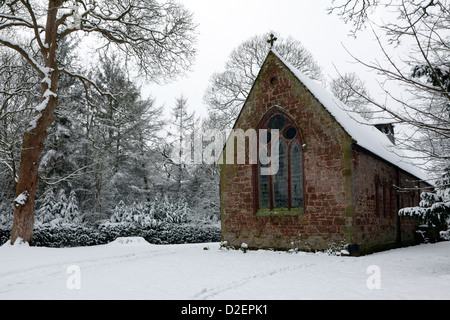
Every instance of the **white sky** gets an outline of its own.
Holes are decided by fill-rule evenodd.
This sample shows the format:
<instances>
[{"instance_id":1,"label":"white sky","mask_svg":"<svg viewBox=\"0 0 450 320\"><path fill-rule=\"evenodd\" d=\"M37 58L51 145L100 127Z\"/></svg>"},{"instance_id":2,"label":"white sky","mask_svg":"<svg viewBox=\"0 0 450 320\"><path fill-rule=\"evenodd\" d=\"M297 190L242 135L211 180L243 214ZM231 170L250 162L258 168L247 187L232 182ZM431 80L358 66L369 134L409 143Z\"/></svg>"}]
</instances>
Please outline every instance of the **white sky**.
<instances>
[{"instance_id":1,"label":"white sky","mask_svg":"<svg viewBox=\"0 0 450 320\"><path fill-rule=\"evenodd\" d=\"M199 24L198 31L199 35L197 45L198 53L195 65L185 78L164 86L152 85L144 87L144 96L150 95L155 98L157 105L163 105L168 109L173 107L176 98L182 94L187 98L190 109L195 110L198 115L205 115L206 107L203 102L203 96L213 72L222 72L231 51L252 36L270 31L278 32L281 37L291 36L300 41L313 55L316 60L323 69L323 73L328 80L336 75L335 64L341 73L354 72L365 82L371 93L378 88L373 79L373 74L367 72L360 66L351 62L351 57L344 49L343 44L356 56L363 59L372 61L379 51L376 43L370 33L360 34L357 39L347 36L351 26L346 25L335 15L327 15L326 8L331 5L331 0L310 1L300 0L180 0L194 15L195 22Z\"/></svg>"}]
</instances>

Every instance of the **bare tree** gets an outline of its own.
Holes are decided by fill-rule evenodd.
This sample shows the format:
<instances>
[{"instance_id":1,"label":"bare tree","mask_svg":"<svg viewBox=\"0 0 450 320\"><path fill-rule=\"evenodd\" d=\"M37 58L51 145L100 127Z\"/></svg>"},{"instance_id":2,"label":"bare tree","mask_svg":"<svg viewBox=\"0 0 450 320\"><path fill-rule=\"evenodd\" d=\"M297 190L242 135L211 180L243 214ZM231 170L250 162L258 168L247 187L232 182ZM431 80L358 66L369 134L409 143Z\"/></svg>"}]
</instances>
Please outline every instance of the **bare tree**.
<instances>
[{"instance_id":1,"label":"bare tree","mask_svg":"<svg viewBox=\"0 0 450 320\"><path fill-rule=\"evenodd\" d=\"M337 14L346 22L354 22L354 35L369 25L380 48L380 59L373 61L364 61L361 57L352 56L355 61L378 74L382 80L379 84L386 97L384 102L376 101L363 92L358 91L360 96L393 118L395 122L406 124L413 130L398 143L408 149L420 152L425 163L431 162L434 167L445 168L450 161L450 0L369 0L365 1L349 0L334 0L328 12ZM378 24L371 20L371 15L375 9L389 11L382 24Z\"/></svg>"},{"instance_id":2,"label":"bare tree","mask_svg":"<svg viewBox=\"0 0 450 320\"><path fill-rule=\"evenodd\" d=\"M330 87L331 92L347 106L351 108L355 112L361 115L364 119L369 120L372 118L373 114L368 106L368 101L361 96L370 97L370 96L364 82L354 73L347 73L343 75L340 75L337 79L332 79Z\"/></svg>"},{"instance_id":3,"label":"bare tree","mask_svg":"<svg viewBox=\"0 0 450 320\"><path fill-rule=\"evenodd\" d=\"M270 48L268 42L271 32L264 34L255 36L244 42L231 53L224 72L213 74L210 80L210 84L206 91L204 98L205 102L208 106L211 120L214 122L218 129L230 129L233 125L247 97L265 59ZM294 66L314 80L322 81L323 77L320 68L309 51L297 40L290 37L284 38L277 36L278 40L275 43L273 49Z\"/></svg>"},{"instance_id":4,"label":"bare tree","mask_svg":"<svg viewBox=\"0 0 450 320\"><path fill-rule=\"evenodd\" d=\"M33 75L29 67L20 56L18 56L4 48L0 48L0 150L0 168L6 168L3 179L15 186L17 182L19 163L21 138L27 124L26 120L34 109L28 106L33 103L35 99L32 93L35 91L37 79Z\"/></svg>"},{"instance_id":5,"label":"bare tree","mask_svg":"<svg viewBox=\"0 0 450 320\"><path fill-rule=\"evenodd\" d=\"M87 76L75 73L70 69L70 65L60 66L58 59L58 44L68 37L92 37L98 46L99 51L116 50L124 60L137 67L141 74L151 81L167 80L181 73L190 66L194 57L195 27L192 20L192 15L181 5L171 0L160 1L152 0L16 0L0 0L0 44L22 56L40 78L40 102L34 109L34 115L23 138L16 192L14 222L11 234L11 242L14 243L19 238L26 242L31 242L34 222L34 206L36 189L38 181L39 158L43 150L48 128L54 120L54 114L58 99L58 84L60 73L79 79L85 87L92 86L101 91ZM18 42L18 37L23 37L26 41Z\"/></svg>"},{"instance_id":6,"label":"bare tree","mask_svg":"<svg viewBox=\"0 0 450 320\"><path fill-rule=\"evenodd\" d=\"M328 10L329 14L335 13L345 21L345 23L353 23L354 29L350 32L356 37L356 32L360 30L365 28L371 14L373 13L377 6L384 4L385 6L389 5L390 1L376 0L333 0L332 5Z\"/></svg>"}]
</instances>

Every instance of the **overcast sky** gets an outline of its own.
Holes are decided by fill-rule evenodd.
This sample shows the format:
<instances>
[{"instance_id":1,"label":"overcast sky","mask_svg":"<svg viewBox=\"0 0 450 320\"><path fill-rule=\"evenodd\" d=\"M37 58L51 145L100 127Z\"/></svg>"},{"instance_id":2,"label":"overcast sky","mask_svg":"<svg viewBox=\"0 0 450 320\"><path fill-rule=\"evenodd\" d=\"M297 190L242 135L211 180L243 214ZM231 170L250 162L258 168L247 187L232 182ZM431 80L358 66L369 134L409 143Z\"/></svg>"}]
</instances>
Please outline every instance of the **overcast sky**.
<instances>
[{"instance_id":1,"label":"overcast sky","mask_svg":"<svg viewBox=\"0 0 450 320\"><path fill-rule=\"evenodd\" d=\"M351 62L351 58L345 50L343 44L357 57L372 60L378 49L370 33L362 34L356 39L348 36L350 26L346 25L335 15L327 15L326 8L331 4L331 0L322 0L318 1L302 0L180 0L194 15L195 21L198 25L198 53L195 64L190 72L183 78L168 85L161 86L155 85L144 87L144 96L150 95L154 97L158 105L164 105L168 109L174 105L175 99L182 94L187 98L190 109L196 111L198 115L204 115L206 108L203 102L203 96L213 72L222 72L231 51L252 36L270 31L278 32L282 37L291 36L300 41L313 55L322 68L327 81L332 77L336 77L335 64L341 73L350 72L355 72L365 81L369 89L376 89L376 85L373 80L373 74L369 74L360 66Z\"/></svg>"}]
</instances>

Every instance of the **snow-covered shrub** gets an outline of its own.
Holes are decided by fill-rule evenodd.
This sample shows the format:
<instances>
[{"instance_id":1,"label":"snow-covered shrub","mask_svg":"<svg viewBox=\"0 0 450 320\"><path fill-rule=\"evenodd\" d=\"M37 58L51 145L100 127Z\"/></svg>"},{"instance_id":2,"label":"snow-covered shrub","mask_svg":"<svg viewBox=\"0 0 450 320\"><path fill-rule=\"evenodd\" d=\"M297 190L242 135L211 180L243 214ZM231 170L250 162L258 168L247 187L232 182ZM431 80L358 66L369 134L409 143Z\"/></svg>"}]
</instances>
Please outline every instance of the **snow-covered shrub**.
<instances>
[{"instance_id":1,"label":"snow-covered shrub","mask_svg":"<svg viewBox=\"0 0 450 320\"><path fill-rule=\"evenodd\" d=\"M338 243L333 243L329 244L327 250L325 251L326 253L327 254L331 256L336 256L349 255L348 246L349 245L345 242L347 241L341 241Z\"/></svg>"},{"instance_id":2,"label":"snow-covered shrub","mask_svg":"<svg viewBox=\"0 0 450 320\"><path fill-rule=\"evenodd\" d=\"M58 225L52 224L39 225L34 228L33 235L33 241L36 246L57 248L68 247L80 247L106 244L112 242L118 238L129 237L142 237L148 242L152 244L164 245L169 244L201 243L219 242L221 238L221 231L219 227L207 225L173 224L164 223L154 228L143 227L139 227L135 225L105 223L96 228L92 226L69 224L62 224ZM0 229L0 246L8 241L10 237L10 230L4 230Z\"/></svg>"},{"instance_id":3,"label":"snow-covered shrub","mask_svg":"<svg viewBox=\"0 0 450 320\"><path fill-rule=\"evenodd\" d=\"M143 227L155 227L162 223L173 223L178 224L187 222L190 211L187 204L184 200L180 199L176 201L170 201L167 196L160 198L156 198L153 202L141 204L142 203L135 203L131 205L125 205L122 201L113 209L110 221L112 223L117 223L134 224Z\"/></svg>"},{"instance_id":4,"label":"snow-covered shrub","mask_svg":"<svg viewBox=\"0 0 450 320\"><path fill-rule=\"evenodd\" d=\"M10 240L10 230L8 229L4 229L0 228L0 246L1 246L6 243L6 242Z\"/></svg>"},{"instance_id":5,"label":"snow-covered shrub","mask_svg":"<svg viewBox=\"0 0 450 320\"><path fill-rule=\"evenodd\" d=\"M157 232L157 236L161 242L159 244L174 244L197 243L204 243L219 242L221 239L221 231L220 227L209 225L178 224L162 224ZM147 241L151 242L148 238Z\"/></svg>"},{"instance_id":6,"label":"snow-covered shrub","mask_svg":"<svg viewBox=\"0 0 450 320\"><path fill-rule=\"evenodd\" d=\"M440 232L440 236L442 240L449 241L450 241L450 228L449 230Z\"/></svg>"},{"instance_id":7,"label":"snow-covered shrub","mask_svg":"<svg viewBox=\"0 0 450 320\"><path fill-rule=\"evenodd\" d=\"M151 212L155 219L166 222L171 223L184 223L188 221L188 218L191 213L191 211L186 201L180 198L175 201L171 201L167 196L156 198L151 204Z\"/></svg>"},{"instance_id":8,"label":"snow-covered shrub","mask_svg":"<svg viewBox=\"0 0 450 320\"><path fill-rule=\"evenodd\" d=\"M155 219L152 213L152 208L147 204L134 203L134 204L127 206L122 201L113 209L110 221L112 223L121 224L125 224L134 225L142 227L148 227L150 228L158 226L161 223Z\"/></svg>"},{"instance_id":9,"label":"snow-covered shrub","mask_svg":"<svg viewBox=\"0 0 450 320\"><path fill-rule=\"evenodd\" d=\"M421 201L419 207L415 207L405 208L400 210L399 215L404 216L408 216L413 217L417 219L423 224L430 226L440 226L445 225L450 217L450 200L445 201L444 198L435 193L423 192L421 195Z\"/></svg>"},{"instance_id":10,"label":"snow-covered shrub","mask_svg":"<svg viewBox=\"0 0 450 320\"><path fill-rule=\"evenodd\" d=\"M437 227L440 228L447 226L450 218L450 166L446 168L444 175L436 182L436 188L435 192L423 192L421 195L421 201L418 207L403 208L399 212L399 216L408 216L416 218L419 222L419 223L427 225L431 228Z\"/></svg>"},{"instance_id":11,"label":"snow-covered shrub","mask_svg":"<svg viewBox=\"0 0 450 320\"><path fill-rule=\"evenodd\" d=\"M179 199L172 201L167 197L160 197L149 203L135 203L131 205L125 205L122 201L113 209L110 216L104 216L102 222L98 222L98 216L94 219L97 223L89 223L89 218L92 214L85 215L82 220L79 213L78 204L75 193L71 192L67 198L63 190L59 191L57 196L52 188L48 188L38 201L36 213L36 222L33 234L33 240L35 245L43 247L73 247L99 245L109 243L120 237L141 237L153 244L174 244L219 242L221 238L220 226L205 224L188 224L188 218L191 213L186 201ZM5 227L0 226L0 245L9 240L13 216L11 207L4 210L2 205L0 213L0 221ZM9 211L9 215L3 214Z\"/></svg>"},{"instance_id":12,"label":"snow-covered shrub","mask_svg":"<svg viewBox=\"0 0 450 320\"><path fill-rule=\"evenodd\" d=\"M101 236L96 229L77 224L42 224L36 226L33 231L33 244L39 247L64 248L65 247L80 247L104 244Z\"/></svg>"},{"instance_id":13,"label":"snow-covered shrub","mask_svg":"<svg viewBox=\"0 0 450 320\"><path fill-rule=\"evenodd\" d=\"M224 250L234 250L236 249L232 246L229 246L229 245L227 241L224 241L220 242L220 245L219 250L223 251Z\"/></svg>"}]
</instances>

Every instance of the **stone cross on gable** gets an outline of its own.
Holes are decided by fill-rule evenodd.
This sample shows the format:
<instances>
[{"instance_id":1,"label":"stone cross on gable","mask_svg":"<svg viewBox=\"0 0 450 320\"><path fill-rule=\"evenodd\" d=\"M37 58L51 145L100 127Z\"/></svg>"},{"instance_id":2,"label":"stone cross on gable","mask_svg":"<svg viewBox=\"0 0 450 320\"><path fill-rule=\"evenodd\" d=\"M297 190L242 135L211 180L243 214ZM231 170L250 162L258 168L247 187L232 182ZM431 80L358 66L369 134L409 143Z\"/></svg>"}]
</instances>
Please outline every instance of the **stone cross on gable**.
<instances>
[{"instance_id":1,"label":"stone cross on gable","mask_svg":"<svg viewBox=\"0 0 450 320\"><path fill-rule=\"evenodd\" d=\"M273 48L274 44L274 43L279 39L275 37L273 33L272 35L271 33L270 38L267 42L268 43L272 46L270 47Z\"/></svg>"}]
</instances>

